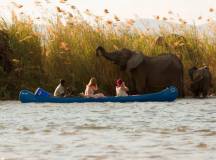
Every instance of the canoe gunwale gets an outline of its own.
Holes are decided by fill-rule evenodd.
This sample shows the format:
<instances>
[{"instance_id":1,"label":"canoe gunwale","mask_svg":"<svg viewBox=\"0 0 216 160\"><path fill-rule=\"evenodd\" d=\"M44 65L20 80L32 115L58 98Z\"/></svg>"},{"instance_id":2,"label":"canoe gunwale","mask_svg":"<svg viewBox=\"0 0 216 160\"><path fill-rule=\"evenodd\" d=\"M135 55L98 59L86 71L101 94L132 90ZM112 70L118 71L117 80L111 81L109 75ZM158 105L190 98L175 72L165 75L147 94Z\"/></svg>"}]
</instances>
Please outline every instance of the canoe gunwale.
<instances>
[{"instance_id":1,"label":"canoe gunwale","mask_svg":"<svg viewBox=\"0 0 216 160\"><path fill-rule=\"evenodd\" d=\"M173 101L177 98L178 94L178 92L176 88L172 86L171 86L159 92L145 94L143 95L134 95L123 97L110 96L106 97L98 98L92 98L72 97L59 98L61 97L52 97L54 96L48 97L38 96L34 95L31 91L25 90L20 91L19 98L22 103L28 103L32 102L39 103L79 103L102 102L100 103L109 102L118 102L122 103L131 102L161 102L165 101L169 102Z\"/></svg>"}]
</instances>

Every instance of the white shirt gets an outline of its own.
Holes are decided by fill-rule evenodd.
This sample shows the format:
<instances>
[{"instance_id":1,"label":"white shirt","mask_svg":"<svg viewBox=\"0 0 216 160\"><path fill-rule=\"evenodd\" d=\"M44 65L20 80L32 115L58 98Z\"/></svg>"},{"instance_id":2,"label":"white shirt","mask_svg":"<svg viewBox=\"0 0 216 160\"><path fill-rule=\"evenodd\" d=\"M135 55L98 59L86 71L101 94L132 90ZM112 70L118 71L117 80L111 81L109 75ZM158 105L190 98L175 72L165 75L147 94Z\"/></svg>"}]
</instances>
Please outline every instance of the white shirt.
<instances>
[{"instance_id":1,"label":"white shirt","mask_svg":"<svg viewBox=\"0 0 216 160\"><path fill-rule=\"evenodd\" d=\"M121 87L116 87L116 96L128 96L127 92Z\"/></svg>"},{"instance_id":2,"label":"white shirt","mask_svg":"<svg viewBox=\"0 0 216 160\"><path fill-rule=\"evenodd\" d=\"M65 93L65 89L64 88L60 83L55 90L54 92L54 96L60 96Z\"/></svg>"}]
</instances>

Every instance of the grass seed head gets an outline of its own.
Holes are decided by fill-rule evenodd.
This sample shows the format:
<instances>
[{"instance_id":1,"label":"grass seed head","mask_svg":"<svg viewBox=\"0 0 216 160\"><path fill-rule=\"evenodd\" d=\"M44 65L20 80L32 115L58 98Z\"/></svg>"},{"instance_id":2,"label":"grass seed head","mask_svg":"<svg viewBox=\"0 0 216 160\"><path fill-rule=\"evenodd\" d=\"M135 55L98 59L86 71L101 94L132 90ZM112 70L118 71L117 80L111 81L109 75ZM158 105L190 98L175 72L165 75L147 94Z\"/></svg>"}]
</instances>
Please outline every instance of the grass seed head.
<instances>
[{"instance_id":1,"label":"grass seed head","mask_svg":"<svg viewBox=\"0 0 216 160\"><path fill-rule=\"evenodd\" d=\"M104 9L104 13L108 14L109 13L108 9Z\"/></svg>"},{"instance_id":2,"label":"grass seed head","mask_svg":"<svg viewBox=\"0 0 216 160\"><path fill-rule=\"evenodd\" d=\"M214 12L214 9L213 8L209 8L209 12Z\"/></svg>"}]
</instances>

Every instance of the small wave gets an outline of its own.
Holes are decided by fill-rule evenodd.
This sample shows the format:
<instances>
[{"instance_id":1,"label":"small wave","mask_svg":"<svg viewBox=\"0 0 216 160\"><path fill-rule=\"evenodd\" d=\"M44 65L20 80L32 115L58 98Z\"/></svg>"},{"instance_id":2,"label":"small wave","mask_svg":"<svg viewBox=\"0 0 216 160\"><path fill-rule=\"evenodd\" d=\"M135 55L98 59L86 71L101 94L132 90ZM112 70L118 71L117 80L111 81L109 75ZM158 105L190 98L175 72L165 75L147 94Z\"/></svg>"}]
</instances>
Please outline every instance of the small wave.
<instances>
[{"instance_id":1,"label":"small wave","mask_svg":"<svg viewBox=\"0 0 216 160\"><path fill-rule=\"evenodd\" d=\"M168 150L175 150L176 152L177 148L171 147L165 148Z\"/></svg>"},{"instance_id":2,"label":"small wave","mask_svg":"<svg viewBox=\"0 0 216 160\"><path fill-rule=\"evenodd\" d=\"M209 129L203 129L194 131L195 132L211 132L211 130Z\"/></svg>"},{"instance_id":3,"label":"small wave","mask_svg":"<svg viewBox=\"0 0 216 160\"><path fill-rule=\"evenodd\" d=\"M173 130L166 128L157 128L159 129L155 128L156 129L150 132L153 132L163 134L171 134L169 133L173 132ZM158 131L157 132L157 130L158 130Z\"/></svg>"},{"instance_id":4,"label":"small wave","mask_svg":"<svg viewBox=\"0 0 216 160\"><path fill-rule=\"evenodd\" d=\"M62 135L79 135L79 131L63 131L59 134Z\"/></svg>"},{"instance_id":5,"label":"small wave","mask_svg":"<svg viewBox=\"0 0 216 160\"><path fill-rule=\"evenodd\" d=\"M180 126L182 127L177 127L176 131L177 130L179 132L186 132L187 131L187 127L185 126Z\"/></svg>"},{"instance_id":6,"label":"small wave","mask_svg":"<svg viewBox=\"0 0 216 160\"><path fill-rule=\"evenodd\" d=\"M170 134L170 132L165 131L161 131L160 134Z\"/></svg>"},{"instance_id":7,"label":"small wave","mask_svg":"<svg viewBox=\"0 0 216 160\"><path fill-rule=\"evenodd\" d=\"M204 143L201 143L199 144L195 147L202 148L207 148L208 146L208 145Z\"/></svg>"},{"instance_id":8,"label":"small wave","mask_svg":"<svg viewBox=\"0 0 216 160\"><path fill-rule=\"evenodd\" d=\"M40 121L44 121L48 118L47 117L44 117L40 118Z\"/></svg>"},{"instance_id":9,"label":"small wave","mask_svg":"<svg viewBox=\"0 0 216 160\"><path fill-rule=\"evenodd\" d=\"M51 131L51 129L44 129L43 132L48 133L52 132Z\"/></svg>"},{"instance_id":10,"label":"small wave","mask_svg":"<svg viewBox=\"0 0 216 160\"><path fill-rule=\"evenodd\" d=\"M64 146L63 144L57 144L56 147L57 149L61 149L65 147Z\"/></svg>"},{"instance_id":11,"label":"small wave","mask_svg":"<svg viewBox=\"0 0 216 160\"><path fill-rule=\"evenodd\" d=\"M61 125L53 122L49 122L46 126L48 128L54 129L55 128L60 126Z\"/></svg>"},{"instance_id":12,"label":"small wave","mask_svg":"<svg viewBox=\"0 0 216 160\"><path fill-rule=\"evenodd\" d=\"M0 130L3 129L7 128L2 124L0 124Z\"/></svg>"},{"instance_id":13,"label":"small wave","mask_svg":"<svg viewBox=\"0 0 216 160\"><path fill-rule=\"evenodd\" d=\"M90 112L97 113L106 114L112 112L109 110L94 110Z\"/></svg>"},{"instance_id":14,"label":"small wave","mask_svg":"<svg viewBox=\"0 0 216 160\"><path fill-rule=\"evenodd\" d=\"M216 135L216 131L212 131L212 132L206 134L203 136L215 136Z\"/></svg>"},{"instance_id":15,"label":"small wave","mask_svg":"<svg viewBox=\"0 0 216 160\"><path fill-rule=\"evenodd\" d=\"M148 157L152 159L158 159L156 158L162 159L162 156L158 155L153 155Z\"/></svg>"},{"instance_id":16,"label":"small wave","mask_svg":"<svg viewBox=\"0 0 216 160\"><path fill-rule=\"evenodd\" d=\"M113 145L107 145L106 147L109 149L116 149L114 150L118 149Z\"/></svg>"},{"instance_id":17,"label":"small wave","mask_svg":"<svg viewBox=\"0 0 216 160\"><path fill-rule=\"evenodd\" d=\"M108 158L107 156L103 155L99 156L95 155L89 155L85 157L81 160L87 160L91 159L98 160L104 160Z\"/></svg>"},{"instance_id":18,"label":"small wave","mask_svg":"<svg viewBox=\"0 0 216 160\"><path fill-rule=\"evenodd\" d=\"M85 124L81 126L77 126L74 128L79 129L92 130L98 130L111 129L111 127L109 126L98 126L94 124Z\"/></svg>"},{"instance_id":19,"label":"small wave","mask_svg":"<svg viewBox=\"0 0 216 160\"><path fill-rule=\"evenodd\" d=\"M19 128L16 130L23 131L29 131L31 129L25 126L23 126Z\"/></svg>"}]
</instances>

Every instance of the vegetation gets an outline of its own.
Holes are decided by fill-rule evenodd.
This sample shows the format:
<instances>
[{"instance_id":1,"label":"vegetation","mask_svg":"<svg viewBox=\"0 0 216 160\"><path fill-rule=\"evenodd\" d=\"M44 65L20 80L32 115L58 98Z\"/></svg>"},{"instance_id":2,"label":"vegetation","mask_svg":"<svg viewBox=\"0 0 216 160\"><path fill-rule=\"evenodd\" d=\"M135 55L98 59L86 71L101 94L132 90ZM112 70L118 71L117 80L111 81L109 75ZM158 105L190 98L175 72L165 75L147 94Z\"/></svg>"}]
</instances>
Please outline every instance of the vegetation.
<instances>
[{"instance_id":1,"label":"vegetation","mask_svg":"<svg viewBox=\"0 0 216 160\"><path fill-rule=\"evenodd\" d=\"M188 76L187 71L189 67L207 65L212 73L214 82L216 75L216 40L214 23L212 21L210 27L212 30L210 35L203 33L201 34L196 26L189 27L183 19L177 27L171 23L169 29L161 27L160 31L154 32L149 29L142 31L133 27L135 21L131 19L124 23L116 16L111 20L106 20L98 16L94 16L86 9L86 13L94 22L90 22L83 17L73 5L71 8L76 11L76 15L64 12L60 7L57 7L58 14L53 22L47 21L46 26L41 29L36 21L30 18L17 18L17 15L13 13L12 22L7 22L2 19L0 22L0 29L8 34L10 47L12 51L9 56L13 66L12 72L8 73L4 72L2 66L0 66L0 99L14 99L18 98L18 94L21 89L29 89L33 91L40 86L51 92L53 92L60 78L64 78L69 86L73 88L76 93L82 92L90 78L94 76L98 81L100 89L106 94L114 94L114 81L123 75L127 82L129 79L125 73L119 71L118 67L103 58L96 58L95 49L100 45L111 51L116 49L127 48L138 51L150 56L155 56L163 53L170 52L177 55L183 62L185 69L185 87L187 94L191 94L187 91L190 82ZM155 43L159 35L163 38L159 43ZM180 35L184 38L177 38L174 34ZM216 88L216 84L213 83L213 93ZM109 10L104 9L105 14L109 14ZM61 19L61 15L65 15L65 19ZM165 21L168 19L164 17L163 20ZM158 19L161 17L155 17Z\"/></svg>"}]
</instances>

